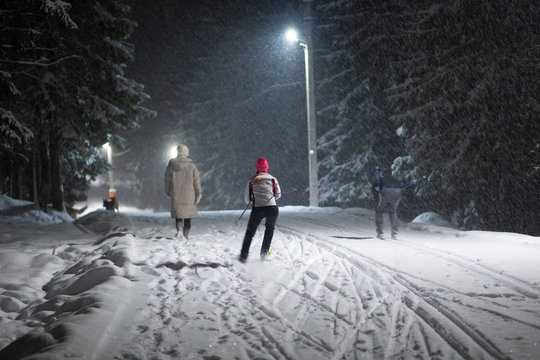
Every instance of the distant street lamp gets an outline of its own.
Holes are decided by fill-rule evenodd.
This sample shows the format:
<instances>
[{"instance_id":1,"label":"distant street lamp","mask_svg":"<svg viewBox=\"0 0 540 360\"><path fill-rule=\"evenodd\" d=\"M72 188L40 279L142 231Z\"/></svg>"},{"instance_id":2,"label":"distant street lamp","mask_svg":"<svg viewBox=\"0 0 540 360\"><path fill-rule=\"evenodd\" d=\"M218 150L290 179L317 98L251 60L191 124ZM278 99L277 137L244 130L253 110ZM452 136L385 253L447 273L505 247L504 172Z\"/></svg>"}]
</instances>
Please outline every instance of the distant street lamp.
<instances>
[{"instance_id":1,"label":"distant street lamp","mask_svg":"<svg viewBox=\"0 0 540 360\"><path fill-rule=\"evenodd\" d=\"M285 37L289 42L293 42L304 48L305 63L306 85L307 111L308 143L309 175L309 189L310 193L309 198L309 205L311 206L318 207L318 181L316 137L316 117L315 106L314 81L312 60L308 43L311 41L309 35L307 41L299 39L297 33L294 29L290 29L285 33Z\"/></svg>"},{"instance_id":2,"label":"distant street lamp","mask_svg":"<svg viewBox=\"0 0 540 360\"><path fill-rule=\"evenodd\" d=\"M110 166L112 167L113 163L112 162L112 149L109 143L107 143L103 145L103 147L107 153L107 160ZM109 179L109 189L114 189L114 185L113 172L112 168L108 171Z\"/></svg>"},{"instance_id":3,"label":"distant street lamp","mask_svg":"<svg viewBox=\"0 0 540 360\"><path fill-rule=\"evenodd\" d=\"M177 155L177 145L171 145L168 151L168 157L171 158L175 158Z\"/></svg>"}]
</instances>

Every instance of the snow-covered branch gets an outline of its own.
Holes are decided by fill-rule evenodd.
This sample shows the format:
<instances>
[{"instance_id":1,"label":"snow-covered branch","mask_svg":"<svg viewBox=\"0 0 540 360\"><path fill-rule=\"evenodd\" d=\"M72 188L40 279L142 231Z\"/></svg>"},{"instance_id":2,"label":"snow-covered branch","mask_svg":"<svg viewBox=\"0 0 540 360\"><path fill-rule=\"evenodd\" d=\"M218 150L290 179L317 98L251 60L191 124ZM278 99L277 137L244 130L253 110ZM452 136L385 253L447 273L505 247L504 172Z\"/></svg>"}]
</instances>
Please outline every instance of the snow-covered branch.
<instances>
[{"instance_id":1,"label":"snow-covered branch","mask_svg":"<svg viewBox=\"0 0 540 360\"><path fill-rule=\"evenodd\" d=\"M51 62L30 61L18 60L12 60L0 59L0 62L22 65L32 66L45 67L53 66L70 59L81 59L82 57L78 55L71 55L56 60Z\"/></svg>"}]
</instances>

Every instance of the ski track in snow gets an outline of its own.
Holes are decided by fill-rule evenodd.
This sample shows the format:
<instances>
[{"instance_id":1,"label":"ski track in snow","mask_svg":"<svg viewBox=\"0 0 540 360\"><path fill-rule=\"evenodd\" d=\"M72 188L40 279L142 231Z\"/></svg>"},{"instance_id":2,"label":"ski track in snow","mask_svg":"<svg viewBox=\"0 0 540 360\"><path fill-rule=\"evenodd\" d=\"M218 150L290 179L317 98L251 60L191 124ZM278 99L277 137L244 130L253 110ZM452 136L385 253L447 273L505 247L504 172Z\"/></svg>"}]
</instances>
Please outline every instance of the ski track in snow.
<instances>
[{"instance_id":1,"label":"ski track in snow","mask_svg":"<svg viewBox=\"0 0 540 360\"><path fill-rule=\"evenodd\" d=\"M443 294L426 293L421 284L430 281L407 274L401 274L399 270L321 237L278 223L274 244L281 239L279 254L271 254L271 261L263 263L253 259L246 265L235 262L240 242L237 231L227 229L227 224L217 225L217 229L188 241L175 239L169 235L154 236L162 230L154 227L146 231L157 240L173 241L174 254L179 257L204 241L231 236L235 241L224 249L224 265L211 270L186 267L169 269L152 282L151 295L155 300L149 302L149 309L137 323L144 323L157 316L161 318L164 328L150 329L141 325L140 339L128 339L125 345L146 343L145 349L162 356L196 358L200 356L226 358L232 353L238 358L310 359L373 358L424 358L427 353L430 359L510 359L479 330L456 312L453 306L446 306L454 290L440 284L429 286L440 289ZM507 287L510 295L538 299L538 291L534 286L501 274L498 269L488 269L468 260L430 248L429 254L473 273L480 278L488 277ZM320 225L333 230L348 230L335 224L323 223L304 217L297 217L294 221ZM257 274L254 280L250 269L270 266L274 276L265 278L266 274ZM205 304L220 304L221 314L204 311ZM418 245L395 240L392 245L418 250ZM460 294L471 296L471 307L483 310L476 294ZM317 317L315 324L326 323L326 327L310 327L310 317ZM534 324L510 316L506 317L537 329ZM229 292L223 286L233 286L233 295L221 296ZM211 271L210 282L204 281L204 273ZM254 240L252 253L257 253L258 242ZM169 308L179 308L177 313L169 314ZM121 358L138 357L127 352ZM225 335L218 330L223 327L229 331ZM505 317L501 312L492 316ZM258 279L265 286L255 287L259 283ZM264 227L257 232L260 237Z\"/></svg>"},{"instance_id":2,"label":"ski track in snow","mask_svg":"<svg viewBox=\"0 0 540 360\"><path fill-rule=\"evenodd\" d=\"M340 256L382 285L388 286L387 293L399 291L396 283L403 287L402 301L413 313L414 319L404 320L409 323L424 322L431 330L422 329L421 334L426 338L413 341L412 348L418 348L422 342L427 346L422 353L431 353L432 358L445 358L450 355L445 351L431 352L429 337L437 334L460 356L465 359L511 359L509 355L498 348L477 328L476 324L470 324L452 308L444 304L453 300L424 290L421 284L429 281L406 273L334 242L329 243L327 238L297 231L295 227L281 226L286 232L300 236L304 235L305 239L317 245L328 249L330 253ZM529 327L539 333L538 315L533 319L527 319L528 311L524 310L519 319L505 314L503 308L500 313L488 309L493 307L492 299L512 297L515 301L530 302L526 309L533 308L539 297L539 289L535 286L515 277L504 275L502 270L491 268L437 249L430 249L398 240L391 240L392 244L426 252L444 261L449 262L477 275L476 281L483 283L485 278L493 280L502 288L507 287L508 291L499 290L497 294L460 293L461 296L470 297L470 304L464 305L472 309L483 311L501 319L503 323L511 320ZM410 336L410 328L404 334L396 320L396 314L403 310L398 308L388 309L388 316L392 318L391 325L389 330L393 338L402 338L401 345L411 343L403 335ZM449 297L456 291L441 284L430 283L429 289L435 288ZM389 341L385 357L396 352L395 341ZM394 281L371 275L381 271ZM318 223L326 227L341 228L334 224ZM482 306L482 302L490 302L489 306Z\"/></svg>"},{"instance_id":3,"label":"ski track in snow","mask_svg":"<svg viewBox=\"0 0 540 360\"><path fill-rule=\"evenodd\" d=\"M355 252L354 257L346 254L344 250L351 252L347 249L330 249L332 253L340 255L347 259L349 263L356 267L361 271L369 274L382 270L388 277L369 275L380 284L387 286L387 291L397 292L396 283L402 286L405 290L400 295L402 301L397 300L393 305L386 308L387 316L391 318L390 330L392 337L406 339L407 335L400 334L401 323L408 319L397 319L401 316L405 317L411 314L397 314L402 311L400 303L405 304L418 318L407 321L410 323L422 320L438 334L443 338L445 342L464 358L469 359L487 358L485 354L480 353L469 355L472 349L469 349L463 344L472 339L482 349L495 358L502 359L507 358L484 340L482 336L478 336L471 328L455 314L451 310L447 309L430 296L424 295L420 289L416 289L414 284L399 275L398 271ZM448 333L449 323L443 324L446 320L455 325L465 333L465 338L461 339L456 334ZM393 353L395 349L395 342L390 342L387 349L387 353ZM433 318L438 316L437 312L443 314L446 319L439 320ZM429 339L421 339L420 343L429 343ZM310 241L321 241L310 236ZM358 258L364 259L366 263L358 262ZM412 348L420 346L418 340ZM392 278L395 282L391 281L387 278ZM425 330L422 336L426 337ZM436 354L432 355L436 358Z\"/></svg>"},{"instance_id":4,"label":"ski track in snow","mask_svg":"<svg viewBox=\"0 0 540 360\"><path fill-rule=\"evenodd\" d=\"M458 257L448 252L438 249L427 249L423 247L400 240L396 240L400 245L427 252L442 259L443 260L451 262L456 265L479 274L479 275L488 277L501 283L528 298L533 299L540 299L540 288L521 279L504 273L503 269L492 268L477 262L473 260L467 259L462 256Z\"/></svg>"},{"instance_id":5,"label":"ski track in snow","mask_svg":"<svg viewBox=\"0 0 540 360\"><path fill-rule=\"evenodd\" d=\"M133 225L115 228L92 245L65 245L54 250L58 253L82 258L58 277L59 281L92 262L112 270L116 264L123 272L116 271L128 280L124 286L127 301L119 305L92 358L125 360L162 359L337 359L517 359L512 352L512 347L529 346L527 339L513 338L507 324L525 328L540 338L540 316L532 311L538 304L540 288L500 269L435 247L427 248L418 242L408 240L415 235L409 231L406 239L384 241L368 238L373 235L351 229L351 218L366 216L352 212L339 214L324 213L311 218L309 214L283 212L278 220L269 260L263 262L257 257L265 225L260 226L253 241L247 265L236 261L246 223L235 224L237 213L217 216L207 213L194 219L190 240L174 237L174 221L166 217L131 215ZM430 276L429 269L415 273L404 271L384 255L390 252L399 252L409 260L450 269L445 279ZM353 248L338 238L350 236L353 231L358 240ZM58 309L66 306L47 302L27 311L36 313L45 305ZM486 318L485 323L471 323L470 319ZM363 242L370 245L371 253L362 249ZM503 341L492 342L490 338L505 336ZM477 283L482 285L476 292L470 289ZM55 289L53 285L47 295L53 297ZM380 253L373 252L379 246Z\"/></svg>"}]
</instances>

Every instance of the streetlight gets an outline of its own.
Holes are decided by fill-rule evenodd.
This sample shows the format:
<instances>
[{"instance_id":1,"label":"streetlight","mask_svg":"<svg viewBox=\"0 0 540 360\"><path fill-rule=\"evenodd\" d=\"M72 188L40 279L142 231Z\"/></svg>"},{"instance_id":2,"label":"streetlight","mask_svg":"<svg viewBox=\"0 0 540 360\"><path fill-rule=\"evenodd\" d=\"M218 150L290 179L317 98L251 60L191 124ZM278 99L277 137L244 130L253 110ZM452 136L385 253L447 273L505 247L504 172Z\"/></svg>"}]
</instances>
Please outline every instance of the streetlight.
<instances>
[{"instance_id":1,"label":"streetlight","mask_svg":"<svg viewBox=\"0 0 540 360\"><path fill-rule=\"evenodd\" d=\"M308 138L309 179L309 189L310 193L309 198L309 205L311 206L318 207L318 186L316 136L316 117L315 106L314 81L312 59L310 55L310 47L307 42L310 42L310 36L308 36L307 41L300 40L295 29L290 29L285 33L285 37L289 42L293 42L304 48L306 82L307 116Z\"/></svg>"},{"instance_id":2,"label":"streetlight","mask_svg":"<svg viewBox=\"0 0 540 360\"><path fill-rule=\"evenodd\" d=\"M102 146L106 150L107 154L107 160L110 166L112 167L113 163L112 162L112 149L109 143L108 142ZM112 168L108 171L109 179L109 190L114 189L113 172Z\"/></svg>"},{"instance_id":3,"label":"streetlight","mask_svg":"<svg viewBox=\"0 0 540 360\"><path fill-rule=\"evenodd\" d=\"M177 145L171 145L169 148L168 153L168 157L171 158L175 158L177 155Z\"/></svg>"},{"instance_id":4,"label":"streetlight","mask_svg":"<svg viewBox=\"0 0 540 360\"><path fill-rule=\"evenodd\" d=\"M106 142L103 146L107 153L107 160L111 168L108 172L109 178L109 191L108 199L103 199L103 206L109 211L119 211L119 207L116 195L116 189L114 189L114 183L112 165L113 165L112 158L112 149L110 143Z\"/></svg>"}]
</instances>

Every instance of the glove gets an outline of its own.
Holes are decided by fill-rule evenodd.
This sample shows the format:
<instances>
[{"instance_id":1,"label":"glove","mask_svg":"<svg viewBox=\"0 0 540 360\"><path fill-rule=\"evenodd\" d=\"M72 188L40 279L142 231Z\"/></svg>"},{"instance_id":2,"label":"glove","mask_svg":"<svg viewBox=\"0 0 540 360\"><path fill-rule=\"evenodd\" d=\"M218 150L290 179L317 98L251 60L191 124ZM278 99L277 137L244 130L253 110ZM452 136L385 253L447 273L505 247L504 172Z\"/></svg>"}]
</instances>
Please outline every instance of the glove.
<instances>
[{"instance_id":1,"label":"glove","mask_svg":"<svg viewBox=\"0 0 540 360\"><path fill-rule=\"evenodd\" d=\"M195 201L195 205L198 205L201 199L202 195L202 193L197 193L196 196Z\"/></svg>"},{"instance_id":2,"label":"glove","mask_svg":"<svg viewBox=\"0 0 540 360\"><path fill-rule=\"evenodd\" d=\"M380 188L378 187L374 187L375 192L376 191L380 191Z\"/></svg>"}]
</instances>

